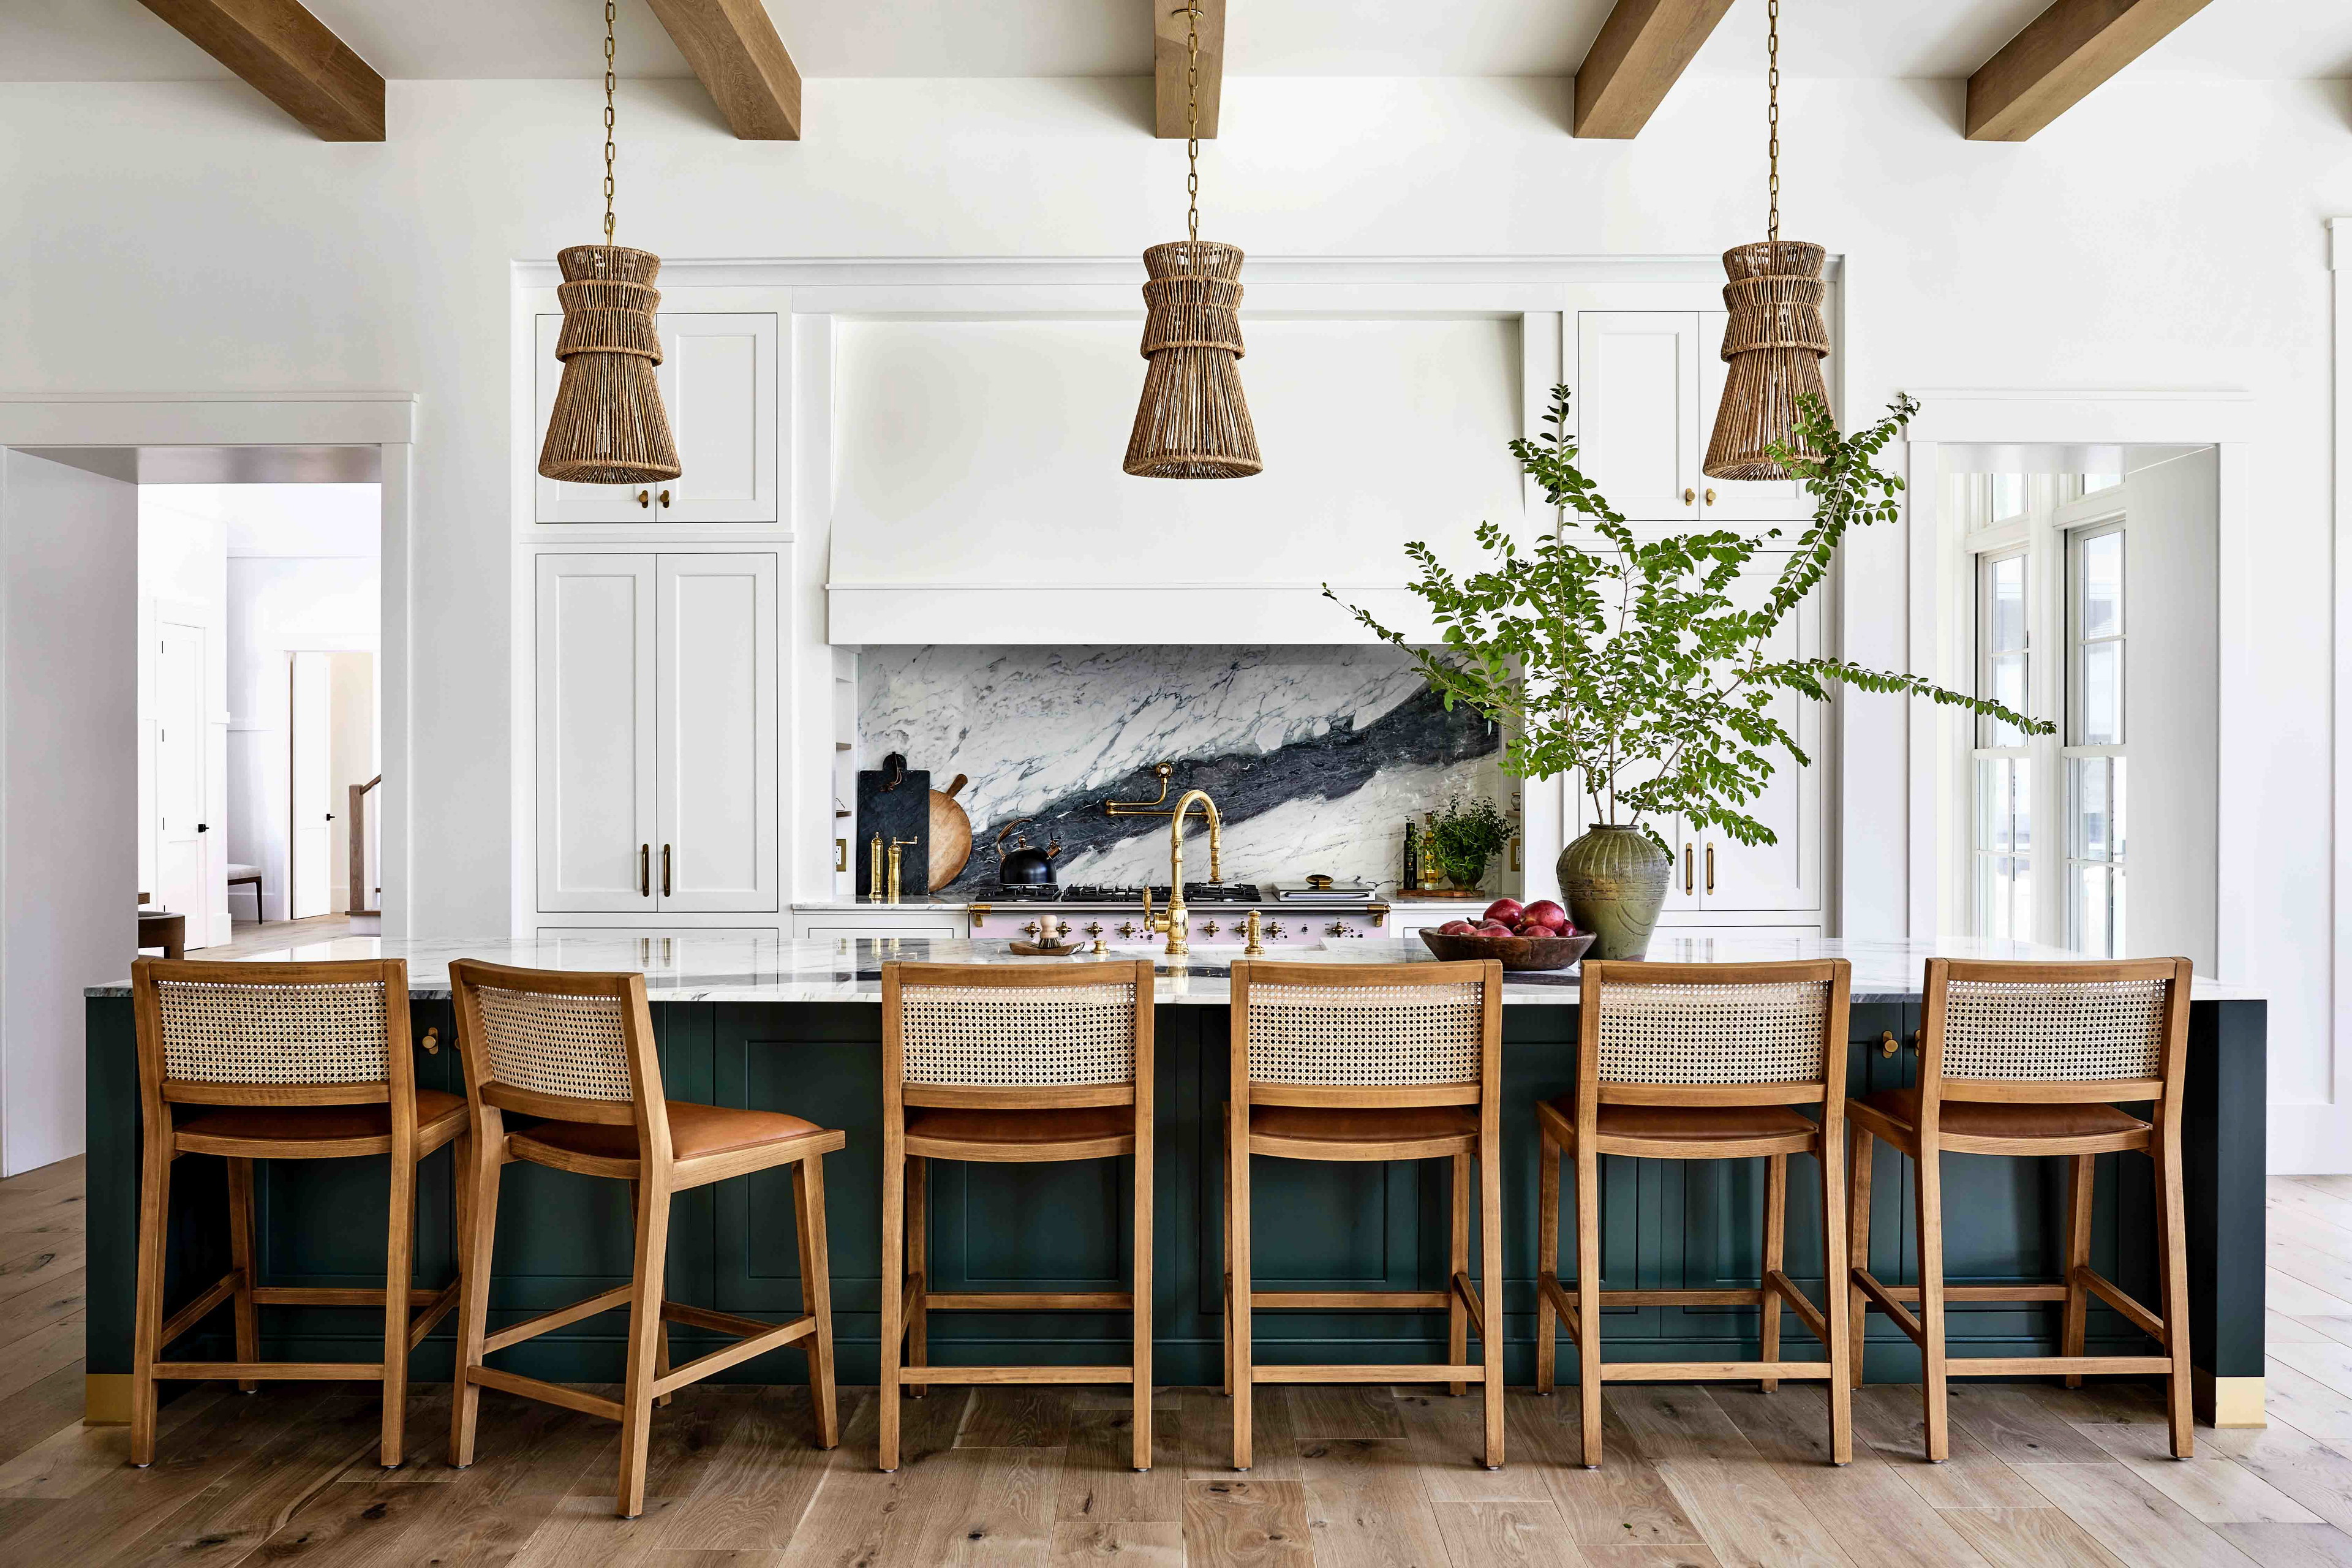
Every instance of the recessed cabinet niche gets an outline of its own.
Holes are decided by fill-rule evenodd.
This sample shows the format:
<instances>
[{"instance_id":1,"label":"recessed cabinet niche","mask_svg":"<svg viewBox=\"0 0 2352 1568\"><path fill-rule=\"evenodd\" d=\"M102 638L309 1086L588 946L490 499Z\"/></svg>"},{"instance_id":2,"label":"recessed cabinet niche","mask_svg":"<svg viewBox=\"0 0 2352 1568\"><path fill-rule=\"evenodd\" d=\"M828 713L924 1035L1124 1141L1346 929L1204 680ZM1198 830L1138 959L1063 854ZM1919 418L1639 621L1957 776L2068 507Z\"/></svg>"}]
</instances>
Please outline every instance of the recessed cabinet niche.
<instances>
[{"instance_id":1,"label":"recessed cabinet niche","mask_svg":"<svg viewBox=\"0 0 2352 1568\"><path fill-rule=\"evenodd\" d=\"M544 912L732 912L778 910L777 558L773 553L548 553L537 556L535 689L538 908Z\"/></svg>"},{"instance_id":2,"label":"recessed cabinet niche","mask_svg":"<svg viewBox=\"0 0 2352 1568\"><path fill-rule=\"evenodd\" d=\"M1706 478L1701 469L1727 374L1719 353L1727 317L1723 311L1580 311L1578 321L1579 391L1574 412L1583 466L1610 502L1631 521L1801 522L1811 517L1811 502L1796 481L1727 481Z\"/></svg>"},{"instance_id":3,"label":"recessed cabinet niche","mask_svg":"<svg viewBox=\"0 0 2352 1568\"><path fill-rule=\"evenodd\" d=\"M535 519L541 523L775 523L777 520L777 317L772 313L669 312L656 317L664 357L656 378L676 437L683 473L675 480L640 487L568 484L536 477ZM544 433L562 369L553 355L562 319L558 313L536 316L536 434Z\"/></svg>"}]
</instances>

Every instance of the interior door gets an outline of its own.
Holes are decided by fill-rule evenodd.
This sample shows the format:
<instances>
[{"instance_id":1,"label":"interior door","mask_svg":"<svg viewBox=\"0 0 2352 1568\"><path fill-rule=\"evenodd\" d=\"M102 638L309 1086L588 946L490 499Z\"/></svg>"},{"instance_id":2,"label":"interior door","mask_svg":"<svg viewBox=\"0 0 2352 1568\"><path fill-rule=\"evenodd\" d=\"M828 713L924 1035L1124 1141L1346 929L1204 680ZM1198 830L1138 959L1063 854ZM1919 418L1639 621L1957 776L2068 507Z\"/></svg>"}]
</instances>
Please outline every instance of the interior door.
<instances>
[{"instance_id":1,"label":"interior door","mask_svg":"<svg viewBox=\"0 0 2352 1568\"><path fill-rule=\"evenodd\" d=\"M664 357L655 378L679 450L681 475L668 483L635 487L569 484L537 479L535 515L541 522L774 522L777 518L777 317L772 313L681 312L656 317ZM535 435L543 438L562 371L553 354L562 319L557 313L535 319L535 349L538 364Z\"/></svg>"},{"instance_id":2,"label":"interior door","mask_svg":"<svg viewBox=\"0 0 2352 1568\"><path fill-rule=\"evenodd\" d=\"M655 907L651 858L655 835L656 756L655 557L650 554L544 554L537 558L535 676L539 909L551 911L646 911Z\"/></svg>"},{"instance_id":3,"label":"interior door","mask_svg":"<svg viewBox=\"0 0 2352 1568\"><path fill-rule=\"evenodd\" d=\"M1774 699L1770 710L1792 732L1814 765L1801 768L1783 753L1775 753L1776 770L1761 795L1747 807L1748 814L1772 829L1778 842L1764 846L1742 846L1714 828L1696 832L1699 908L1707 911L1818 912L1825 907L1823 840L1826 832L1820 780L1830 763L1823 751L1823 705L1785 692ZM1818 588L1784 620L1765 650L1769 658L1812 657L1822 653L1825 595ZM1789 556L1763 552L1753 559L1736 589L1736 598L1746 604L1760 604Z\"/></svg>"},{"instance_id":4,"label":"interior door","mask_svg":"<svg viewBox=\"0 0 2352 1568\"><path fill-rule=\"evenodd\" d=\"M211 825L206 817L205 693L207 689L205 627L161 619L156 626L157 655L153 669L153 770L157 835L157 887L150 890L160 909L188 917L187 935L193 943L200 942L208 904L207 858Z\"/></svg>"},{"instance_id":5,"label":"interior door","mask_svg":"<svg viewBox=\"0 0 2352 1568\"><path fill-rule=\"evenodd\" d=\"M298 652L291 655L289 678L289 918L299 920L332 911L334 801L331 763L333 738L332 656L322 652Z\"/></svg>"},{"instance_id":6,"label":"interior door","mask_svg":"<svg viewBox=\"0 0 2352 1568\"><path fill-rule=\"evenodd\" d=\"M751 911L777 910L777 792L775 736L776 558L772 553L663 554L658 559L658 781L655 868L658 906L667 911Z\"/></svg>"},{"instance_id":7,"label":"interior door","mask_svg":"<svg viewBox=\"0 0 2352 1568\"><path fill-rule=\"evenodd\" d=\"M1708 479L1701 472L1701 512L1711 521L1803 522L1813 515L1813 500L1797 479L1736 481ZM1699 437L1702 460L1722 398L1728 370L1719 353L1728 317L1725 311L1699 312L1698 365L1700 392Z\"/></svg>"},{"instance_id":8,"label":"interior door","mask_svg":"<svg viewBox=\"0 0 2352 1568\"><path fill-rule=\"evenodd\" d=\"M1694 311L1582 311L1579 313L1579 392L1572 416L1579 438L1580 465L1614 508L1631 521L1682 521L1699 517L1699 466L1706 434L1699 417L1698 318Z\"/></svg>"}]
</instances>

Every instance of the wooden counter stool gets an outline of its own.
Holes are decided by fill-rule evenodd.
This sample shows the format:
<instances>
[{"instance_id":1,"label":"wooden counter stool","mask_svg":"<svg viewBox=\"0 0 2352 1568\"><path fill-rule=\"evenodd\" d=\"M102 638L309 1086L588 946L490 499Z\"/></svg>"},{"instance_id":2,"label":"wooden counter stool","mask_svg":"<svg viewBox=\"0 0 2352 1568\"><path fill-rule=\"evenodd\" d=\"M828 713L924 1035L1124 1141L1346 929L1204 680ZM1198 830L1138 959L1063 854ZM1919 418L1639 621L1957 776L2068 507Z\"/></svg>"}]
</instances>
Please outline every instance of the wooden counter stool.
<instances>
[{"instance_id":1,"label":"wooden counter stool","mask_svg":"<svg viewBox=\"0 0 2352 1568\"><path fill-rule=\"evenodd\" d=\"M2162 1374L2168 1379L2170 1452L2184 1460L2193 1452L2181 1115L2192 963L2184 958L2098 963L1927 961L1916 1088L1879 1091L1853 1103L1850 1292L1855 1345L1869 1306L1884 1310L1922 1351L1927 1459L1938 1463L1949 1457L1948 1377L2061 1374L2074 1387L2084 1374ZM2056 1284L1953 1286L1943 1283L1942 1152L2068 1157L2064 1277ZM2127 1149L2147 1153L2155 1164L2160 1316L2088 1266L2096 1155ZM1916 1163L1920 1285L1888 1287L1870 1274L1867 1251L1872 1139L1885 1141ZM1948 1301L2063 1301L2061 1355L1947 1360L1945 1334ZM2158 1356L2084 1356L2088 1299L2095 1294L2163 1350ZM2152 1123L2116 1103L2154 1102Z\"/></svg>"},{"instance_id":2,"label":"wooden counter stool","mask_svg":"<svg viewBox=\"0 0 2352 1568\"><path fill-rule=\"evenodd\" d=\"M879 1468L892 1472L900 1467L900 1390L939 1384L1121 1384L1133 1390L1133 1468L1151 1466L1153 1064L1153 963L1148 960L1089 963L1048 960L1045 967L886 963L882 969L884 1120ZM987 1163L1091 1160L1132 1155L1132 1282L1127 1292L933 1292L926 1275L928 1163L941 1159ZM1130 1365L936 1366L929 1363L926 1320L930 1310L1025 1310L1130 1311L1134 1348Z\"/></svg>"},{"instance_id":3,"label":"wooden counter stool","mask_svg":"<svg viewBox=\"0 0 2352 1568\"><path fill-rule=\"evenodd\" d=\"M460 1212L464 1207L466 1107L457 1096L415 1087L405 965L399 961L259 963L137 959L131 970L142 1105L142 1147L131 1426L131 1464L145 1468L155 1457L158 1379L235 1378L248 1392L262 1379L378 1381L383 1394L379 1462L389 1468L402 1463L408 1352L457 1302L460 1286L421 1291L411 1285L416 1163L457 1139ZM389 1156L391 1174L383 1287L269 1287L259 1284L253 1200L253 1161ZM185 1152L226 1158L232 1268L166 1319L163 1276L173 1163ZM273 1363L258 1359L259 1305L372 1306L383 1315L383 1356L375 1363ZM225 1301L234 1304L235 1362L163 1361L170 1345ZM191 1110L175 1123L175 1105Z\"/></svg>"},{"instance_id":4,"label":"wooden counter stool","mask_svg":"<svg viewBox=\"0 0 2352 1568\"><path fill-rule=\"evenodd\" d=\"M1346 965L1243 961L1232 964L1225 1235L1227 1389L1234 1396L1234 1468L1254 1467L1253 1391L1258 1383L1445 1383L1458 1394L1475 1378L1483 1388L1486 1467L1500 1470L1505 1461L1501 1268L1500 965L1494 962ZM1251 1171L1252 1155L1324 1161L1450 1160L1453 1192L1448 1276L1444 1289L1424 1291L1259 1291L1253 1289ZM1255 1309L1447 1310L1449 1356L1444 1363L1414 1365L1255 1363L1252 1323ZM1479 1179L1480 1279L1469 1277L1470 1174L1475 1157ZM1475 1328L1482 1359L1467 1361L1467 1334Z\"/></svg>"},{"instance_id":5,"label":"wooden counter stool","mask_svg":"<svg viewBox=\"0 0 2352 1568\"><path fill-rule=\"evenodd\" d=\"M450 1447L454 1466L472 1463L480 1389L488 1386L623 1423L616 1512L630 1518L642 1513L652 1408L680 1388L782 1345L804 1341L819 1447L835 1447L837 1433L822 1158L845 1145L845 1134L784 1113L709 1106L666 1099L642 974L542 972L462 960L449 964L473 1137L473 1201L462 1241L465 1272ZM631 1184L636 1221L632 1281L492 1333L486 1325L501 1166L515 1160ZM804 1312L782 1325L669 1301L663 1293L671 1200L680 1191L791 1163ZM617 1307L630 1311L623 1398L618 1403L570 1387L486 1366L485 1355ZM737 1342L671 1370L666 1324L675 1322L733 1336ZM509 1129L507 1114L536 1119Z\"/></svg>"},{"instance_id":6,"label":"wooden counter stool","mask_svg":"<svg viewBox=\"0 0 2352 1568\"><path fill-rule=\"evenodd\" d=\"M1541 1137L1537 1390L1547 1394L1555 1387L1556 1313L1578 1350L1583 1462L1597 1469L1602 1458L1601 1388L1606 1381L1717 1380L1755 1375L1769 1393L1783 1379L1827 1381L1832 1464L1853 1461L1849 1321L1835 1291L1817 1309L1782 1271L1789 1155L1811 1152L1820 1161L1824 1204L1825 1279L1837 1279L1845 1247L1843 1151L1850 964L1838 960L1733 964L1588 961L1582 963L1576 1092L1536 1107ZM1600 1155L1683 1160L1767 1159L1762 1269L1758 1289L1601 1289ZM1601 1363L1601 1314L1611 1305L1759 1307L1759 1363ZM1559 1281L1561 1158L1576 1161L1574 1300ZM1827 1347L1827 1363L1783 1361L1779 1352L1783 1302ZM1819 1107L1818 1121L1800 1112L1799 1106Z\"/></svg>"}]
</instances>

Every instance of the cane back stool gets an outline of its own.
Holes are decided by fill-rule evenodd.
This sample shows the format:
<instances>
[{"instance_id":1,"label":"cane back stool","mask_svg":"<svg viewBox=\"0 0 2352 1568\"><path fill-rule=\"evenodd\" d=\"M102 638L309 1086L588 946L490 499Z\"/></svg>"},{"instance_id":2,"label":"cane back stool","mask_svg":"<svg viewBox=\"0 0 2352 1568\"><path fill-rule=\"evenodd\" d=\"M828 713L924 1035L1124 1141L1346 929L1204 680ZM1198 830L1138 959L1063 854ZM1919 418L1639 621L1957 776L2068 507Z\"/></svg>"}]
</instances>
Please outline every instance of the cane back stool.
<instances>
[{"instance_id":1,"label":"cane back stool","mask_svg":"<svg viewBox=\"0 0 2352 1568\"><path fill-rule=\"evenodd\" d=\"M1949 1454L1948 1388L1950 1376L2063 1375L2071 1388L2086 1373L2166 1376L2171 1453L2189 1459L2193 1444L2181 1120L2191 962L2179 958L2097 963L1927 961L1916 1088L1883 1090L1853 1102L1850 1302L1857 1349L1866 1310L1875 1305L1922 1351L1927 1459L1941 1463ZM1948 1286L1944 1280L1941 1154L1948 1152L2068 1158L2063 1275L2057 1283ZM2147 1154L2155 1166L2159 1315L2088 1264L2096 1155L2129 1150ZM1872 1140L1885 1141L1915 1163L1919 1285L1903 1288L1880 1282L1867 1268ZM1947 1304L1953 1301L2063 1302L2060 1355L1947 1359ZM2159 1346L2159 1355L2084 1355L2087 1306L2095 1295ZM2119 1103L2152 1102L2152 1121L2122 1110Z\"/></svg>"},{"instance_id":2,"label":"cane back stool","mask_svg":"<svg viewBox=\"0 0 2352 1568\"><path fill-rule=\"evenodd\" d=\"M619 1421L623 1426L616 1510L623 1518L642 1513L652 1410L678 1389L785 1344L803 1343L820 1447L838 1443L822 1157L845 1146L845 1134L784 1113L701 1105L666 1099L642 974L543 972L463 960L449 964L472 1135L472 1202L461 1244L465 1264L449 1453L457 1468L472 1464L480 1389L488 1387ZM492 1333L487 1321L501 1167L513 1160L630 1184L635 1217L632 1281ZM672 1301L663 1294L671 1202L677 1192L787 1164L792 1170L804 1311L782 1325ZM630 1311L623 1395L619 1402L484 1364L488 1354L617 1307ZM667 1328L673 1322L734 1337L735 1342L672 1370ZM509 1128L507 1116L530 1119Z\"/></svg>"},{"instance_id":3,"label":"cane back stool","mask_svg":"<svg viewBox=\"0 0 2352 1568\"><path fill-rule=\"evenodd\" d=\"M884 1118L879 1468L892 1472L900 1467L900 1391L958 1384L1112 1384L1130 1385L1133 1402L1132 1465L1139 1472L1151 1464L1153 1191L1153 965L1150 960L1090 962L1044 967L887 963L882 967ZM929 1162L1020 1163L1091 1160L1132 1155L1131 1289L1124 1292L933 1292L927 1272ZM929 1360L927 1329L930 1310L1025 1310L1129 1311L1133 1322L1130 1365L937 1366Z\"/></svg>"},{"instance_id":4,"label":"cane back stool","mask_svg":"<svg viewBox=\"0 0 2352 1568\"><path fill-rule=\"evenodd\" d=\"M1770 1393L1782 1379L1827 1382L1832 1464L1853 1460L1849 1323L1833 1289L1818 1309L1783 1271L1789 1155L1810 1152L1819 1161L1823 1195L1825 1279L1837 1279L1845 1253L1843 1150L1850 966L1843 959L1725 965L1586 961L1581 967L1576 1092L1536 1106L1541 1139L1537 1390L1549 1394L1555 1388L1556 1314L1578 1351L1583 1460L1589 1469L1602 1463L1602 1385L1607 1381L1717 1380L1748 1374ZM1766 1160L1761 1276L1758 1289L1602 1289L1599 1160L1601 1154L1676 1160ZM1756 1306L1760 1311L1758 1363L1601 1363L1601 1315L1610 1306ZM1558 1279L1562 1158L1574 1159L1576 1283L1573 1300ZM1782 1305L1825 1345L1826 1363L1780 1359Z\"/></svg>"},{"instance_id":5,"label":"cane back stool","mask_svg":"<svg viewBox=\"0 0 2352 1568\"><path fill-rule=\"evenodd\" d=\"M1475 1379L1484 1394L1484 1461L1490 1470L1505 1465L1501 1268L1500 964L1491 962L1336 965L1243 960L1232 964L1225 1235L1226 1391L1234 1397L1233 1467L1254 1468L1254 1387L1260 1383L1444 1383L1458 1395ZM1345 1162L1450 1160L1451 1216L1446 1284L1436 1291L1256 1291L1252 1259L1251 1156ZM1258 1309L1447 1310L1449 1355L1444 1363L1402 1365L1256 1363L1252 1313ZM1478 1173L1480 1267L1476 1283L1469 1272L1473 1159ZM1467 1360L1467 1336L1475 1329L1481 1359Z\"/></svg>"},{"instance_id":6,"label":"cane back stool","mask_svg":"<svg viewBox=\"0 0 2352 1568\"><path fill-rule=\"evenodd\" d=\"M465 1213L465 1102L457 1096L415 1085L405 964L400 961L262 963L138 959L132 966L132 993L142 1100L142 1147L131 1426L131 1464L147 1467L155 1456L158 1379L235 1378L249 1393L260 1379L365 1380L382 1384L381 1464L402 1463L408 1353L457 1302L459 1284L430 1291L412 1286L416 1165L428 1153L457 1140L458 1210ZM389 1156L390 1193L383 1288L271 1287L260 1284L254 1218L253 1161L350 1158ZM226 1159L232 1269L166 1318L164 1265L173 1164L185 1152ZM257 1307L269 1305L373 1307L383 1315L383 1356L373 1363L277 1363L259 1360ZM235 1362L163 1361L170 1345L225 1301L234 1304Z\"/></svg>"}]
</instances>

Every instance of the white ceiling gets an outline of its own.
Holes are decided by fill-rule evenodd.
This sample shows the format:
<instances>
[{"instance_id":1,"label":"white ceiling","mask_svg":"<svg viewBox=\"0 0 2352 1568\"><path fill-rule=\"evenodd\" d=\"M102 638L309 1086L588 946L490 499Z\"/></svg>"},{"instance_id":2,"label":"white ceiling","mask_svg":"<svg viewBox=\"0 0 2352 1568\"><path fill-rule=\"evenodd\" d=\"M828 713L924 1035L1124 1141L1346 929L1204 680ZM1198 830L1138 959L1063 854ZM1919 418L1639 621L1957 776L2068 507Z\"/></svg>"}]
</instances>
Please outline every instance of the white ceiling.
<instances>
[{"instance_id":1,"label":"white ceiling","mask_svg":"<svg viewBox=\"0 0 2352 1568\"><path fill-rule=\"evenodd\" d=\"M1132 76L1150 70L1148 0L765 0L801 70L809 77ZM1612 5L1605 0L1231 0L1227 68L1234 75L1559 76L1574 70ZM600 18L590 0L307 0L310 7L387 79L585 79L602 74ZM1783 0L1783 71L1796 77L1966 77L2047 4L2047 0ZM125 80L218 78L226 71L134 0L7 0L0 5L0 80ZM2215 0L2129 68L2138 75L2284 78L2352 77L2352 6L2342 0ZM620 0L621 74L632 77L687 76L685 63L641 0ZM1694 67L1702 73L1752 74L1761 62L1764 0L1738 0Z\"/></svg>"}]
</instances>

